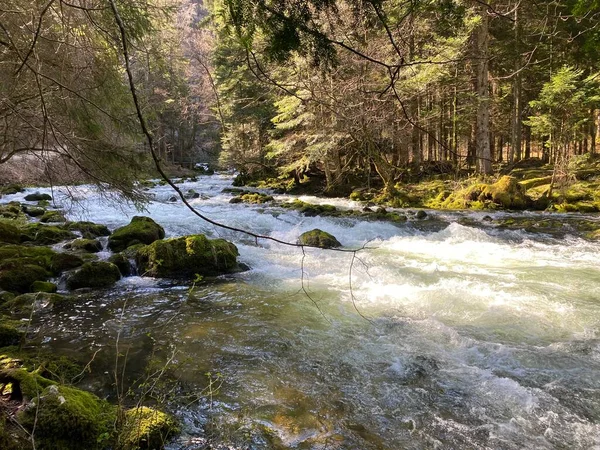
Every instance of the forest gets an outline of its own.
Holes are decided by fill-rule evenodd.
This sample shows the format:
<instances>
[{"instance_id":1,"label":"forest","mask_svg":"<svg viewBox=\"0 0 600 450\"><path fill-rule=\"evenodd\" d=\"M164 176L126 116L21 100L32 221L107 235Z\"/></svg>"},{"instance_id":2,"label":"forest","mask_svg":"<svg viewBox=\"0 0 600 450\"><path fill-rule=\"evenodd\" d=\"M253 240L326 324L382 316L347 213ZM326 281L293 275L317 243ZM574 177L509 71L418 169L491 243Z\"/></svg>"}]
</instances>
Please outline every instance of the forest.
<instances>
[{"instance_id":1,"label":"forest","mask_svg":"<svg viewBox=\"0 0 600 450\"><path fill-rule=\"evenodd\" d=\"M355 189L376 187L391 202L403 185L438 175L455 180L478 174L498 174L517 166L550 164L551 181L568 183L572 158L596 154L599 92L598 64L600 4L593 0L535 2L425 1L344 1L310 0L283 2L230 0L200 1L125 2L120 6L132 78L160 160L187 166L200 161L222 169L237 169L241 185L252 181L289 190L313 179L311 190L331 195L349 194ZM2 9L2 142L0 157L7 181L13 168L6 169L6 163L33 160L44 178L77 176L90 181L105 182L135 198L132 182L150 159L124 74L122 39L109 4L105 2L40 2L34 12L23 2L11 1Z\"/></svg>"},{"instance_id":2,"label":"forest","mask_svg":"<svg viewBox=\"0 0 600 450\"><path fill-rule=\"evenodd\" d=\"M596 449L600 432L600 264L600 0L3 0L0 6L0 449L225 450L565 449Z\"/></svg>"}]
</instances>

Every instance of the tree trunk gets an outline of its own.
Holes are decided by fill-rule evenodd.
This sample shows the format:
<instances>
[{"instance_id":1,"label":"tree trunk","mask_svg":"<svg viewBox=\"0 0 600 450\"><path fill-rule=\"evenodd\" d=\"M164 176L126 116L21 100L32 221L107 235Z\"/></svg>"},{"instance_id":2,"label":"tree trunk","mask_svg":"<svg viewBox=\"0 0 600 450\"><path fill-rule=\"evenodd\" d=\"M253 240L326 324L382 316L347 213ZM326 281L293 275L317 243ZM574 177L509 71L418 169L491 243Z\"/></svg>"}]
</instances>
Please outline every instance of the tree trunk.
<instances>
[{"instance_id":1,"label":"tree trunk","mask_svg":"<svg viewBox=\"0 0 600 450\"><path fill-rule=\"evenodd\" d=\"M509 161L511 163L515 160L517 161L521 159L522 151L522 110L521 93L522 89L521 62L520 44L521 34L521 24L518 13L518 7L516 7L514 13L514 26L515 48L516 55L514 67L515 73L512 89L513 98L512 113L511 142L511 147Z\"/></svg>"},{"instance_id":2,"label":"tree trunk","mask_svg":"<svg viewBox=\"0 0 600 450\"><path fill-rule=\"evenodd\" d=\"M484 5L480 5L480 17L481 21L477 29L476 34L477 75L476 82L477 105L476 138L477 169L479 173L488 174L492 172L492 165L489 136L490 125L489 84L488 74L489 58L489 36L488 31L489 25L488 8Z\"/></svg>"}]
</instances>

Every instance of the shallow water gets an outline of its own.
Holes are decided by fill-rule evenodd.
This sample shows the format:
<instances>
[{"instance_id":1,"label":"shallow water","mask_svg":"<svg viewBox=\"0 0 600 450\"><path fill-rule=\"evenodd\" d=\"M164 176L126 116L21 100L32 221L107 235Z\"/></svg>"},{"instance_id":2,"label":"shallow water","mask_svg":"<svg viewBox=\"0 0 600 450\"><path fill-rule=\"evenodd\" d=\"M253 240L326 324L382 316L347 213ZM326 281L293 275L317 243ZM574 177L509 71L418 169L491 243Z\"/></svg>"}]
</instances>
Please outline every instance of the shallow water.
<instances>
[{"instance_id":1,"label":"shallow water","mask_svg":"<svg viewBox=\"0 0 600 450\"><path fill-rule=\"evenodd\" d=\"M314 249L300 250L250 238L216 228L197 219L179 203L167 202L173 194L168 187L152 188L155 198L145 213L165 227L168 237L202 232L234 241L240 250L240 259L252 270L190 288L137 277L125 278L113 289L84 296L75 309L38 317L33 330L39 340L59 353L91 355L100 348L93 365L108 373L83 380L88 386L111 395L114 348L127 355L126 378L143 378L147 367L161 368L168 361L167 374L178 377L177 387L167 395L168 404L184 422L184 434L170 448L204 448L205 438L242 448L357 449L600 449L600 245L571 235L561 239L526 232L462 226L456 221L466 215L478 222L485 213L432 213L436 218L426 228L414 220L401 225L344 218L309 218L292 211L260 205L228 204L231 195L220 192L231 183L227 176L214 176L181 185L183 190L192 188L209 198L192 202L211 219L292 242L303 232L317 227L332 233L348 248L368 247L356 255ZM113 228L126 224L137 212L131 207L107 204L90 188L76 188L73 193L81 202L75 205L55 191L60 203L69 208L69 218L101 222ZM360 207L356 203L340 199L319 201L347 208ZM1 200L22 199L21 194Z\"/></svg>"}]
</instances>

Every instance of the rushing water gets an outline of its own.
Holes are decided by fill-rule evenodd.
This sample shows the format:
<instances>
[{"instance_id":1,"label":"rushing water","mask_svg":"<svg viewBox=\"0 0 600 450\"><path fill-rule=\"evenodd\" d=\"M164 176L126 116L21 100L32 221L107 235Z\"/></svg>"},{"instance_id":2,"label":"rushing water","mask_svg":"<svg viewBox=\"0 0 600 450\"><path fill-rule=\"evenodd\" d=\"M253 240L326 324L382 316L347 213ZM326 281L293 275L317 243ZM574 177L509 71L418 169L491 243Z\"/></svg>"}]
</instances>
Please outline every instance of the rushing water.
<instances>
[{"instance_id":1,"label":"rushing water","mask_svg":"<svg viewBox=\"0 0 600 450\"><path fill-rule=\"evenodd\" d=\"M202 232L234 241L240 250L240 260L252 270L190 288L138 277L125 278L113 289L84 296L73 310L46 315L36 322L38 336L45 345L65 354L90 354L101 349L94 362L103 361L110 380L112 351L117 345L126 358L130 378L143 377L144 368L169 363L164 380L175 374L180 384L166 398L184 423L184 433L170 448L203 449L206 437L240 448L357 449L600 449L600 245L571 235L561 239L519 231L466 227L456 222L465 213L434 213L436 220L398 224L343 218L309 218L292 211L262 205L228 204L231 195L220 192L231 180L223 175L180 186L204 194L192 203L212 219L292 242L303 232L317 227L334 234L346 248L367 247L356 255L313 249L301 250L252 239L216 228L197 219L179 203L168 203L169 187L152 188L155 199L145 212L165 227L168 237ZM128 223L136 210L107 204L92 189L78 188L72 193L80 203L61 200L71 219L91 220L114 228ZM348 208L359 206L350 201L307 199ZM87 382L98 391L108 386L99 379ZM485 214L470 213L471 220L480 221ZM22 199L20 194L2 200Z\"/></svg>"}]
</instances>

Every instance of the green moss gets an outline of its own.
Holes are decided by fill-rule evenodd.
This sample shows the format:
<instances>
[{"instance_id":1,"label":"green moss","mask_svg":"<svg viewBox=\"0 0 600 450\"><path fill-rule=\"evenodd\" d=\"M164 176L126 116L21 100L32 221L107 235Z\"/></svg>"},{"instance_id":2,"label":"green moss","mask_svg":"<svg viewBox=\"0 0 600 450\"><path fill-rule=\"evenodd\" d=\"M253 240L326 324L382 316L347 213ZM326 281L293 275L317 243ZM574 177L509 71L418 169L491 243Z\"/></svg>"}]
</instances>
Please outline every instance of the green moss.
<instances>
[{"instance_id":1,"label":"green moss","mask_svg":"<svg viewBox=\"0 0 600 450\"><path fill-rule=\"evenodd\" d=\"M0 306L6 302L11 300L15 298L15 295L12 293L5 291L0 290Z\"/></svg>"},{"instance_id":2,"label":"green moss","mask_svg":"<svg viewBox=\"0 0 600 450\"><path fill-rule=\"evenodd\" d=\"M203 235L192 235L161 241L157 241L139 250L136 255L136 260L139 272L143 275L155 277L180 278L190 278L196 275L219 275L237 269L237 261L238 251L235 245L222 239L210 240Z\"/></svg>"},{"instance_id":3,"label":"green moss","mask_svg":"<svg viewBox=\"0 0 600 450\"><path fill-rule=\"evenodd\" d=\"M102 245L100 241L93 239L76 239L64 247L69 249L77 251L81 251L91 253L96 253L102 251Z\"/></svg>"},{"instance_id":4,"label":"green moss","mask_svg":"<svg viewBox=\"0 0 600 450\"><path fill-rule=\"evenodd\" d=\"M132 271L131 263L127 257L122 253L118 253L110 256L108 262L115 264L118 268L122 276L127 276L131 275Z\"/></svg>"},{"instance_id":5,"label":"green moss","mask_svg":"<svg viewBox=\"0 0 600 450\"><path fill-rule=\"evenodd\" d=\"M18 417L24 427L35 432L36 441L40 444L40 448L49 449L103 449L112 436L116 419L116 408L93 394L70 387L59 385L51 385L43 389L40 395L23 410Z\"/></svg>"},{"instance_id":6,"label":"green moss","mask_svg":"<svg viewBox=\"0 0 600 450\"><path fill-rule=\"evenodd\" d=\"M111 286L121 278L119 270L115 265L109 262L100 261L86 263L78 270L67 278L67 287L72 290L86 287L93 288L102 288Z\"/></svg>"},{"instance_id":7,"label":"green moss","mask_svg":"<svg viewBox=\"0 0 600 450\"><path fill-rule=\"evenodd\" d=\"M43 216L46 212L45 208L35 207L25 206L24 205L23 210L28 216L33 217L39 217Z\"/></svg>"},{"instance_id":8,"label":"green moss","mask_svg":"<svg viewBox=\"0 0 600 450\"><path fill-rule=\"evenodd\" d=\"M31 314L32 308L38 309L44 306L49 306L53 308L59 308L72 303L72 298L53 293L35 292L37 293L28 293L20 295L6 302L2 306L2 310L9 312L18 316Z\"/></svg>"},{"instance_id":9,"label":"green moss","mask_svg":"<svg viewBox=\"0 0 600 450\"><path fill-rule=\"evenodd\" d=\"M541 186L545 185L549 185L552 179L552 175L548 175L550 176L547 176L536 178L527 179L519 182L520 185L526 190L527 190Z\"/></svg>"},{"instance_id":10,"label":"green moss","mask_svg":"<svg viewBox=\"0 0 600 450\"><path fill-rule=\"evenodd\" d=\"M52 196L48 194L37 192L36 192L32 194L28 194L28 195L24 197L24 200L29 201L39 201L43 200L52 201Z\"/></svg>"},{"instance_id":11,"label":"green moss","mask_svg":"<svg viewBox=\"0 0 600 450\"><path fill-rule=\"evenodd\" d=\"M22 207L19 202L11 202L7 204L0 205L0 218L13 219L24 219L25 217L23 212Z\"/></svg>"},{"instance_id":12,"label":"green moss","mask_svg":"<svg viewBox=\"0 0 600 450\"><path fill-rule=\"evenodd\" d=\"M179 429L176 421L170 416L160 411L147 407L143 406L126 411L125 416L124 424L119 436L119 444L124 448L129 450L142 449L161 449L168 442L169 438L178 433Z\"/></svg>"},{"instance_id":13,"label":"green moss","mask_svg":"<svg viewBox=\"0 0 600 450\"><path fill-rule=\"evenodd\" d=\"M16 346L20 343L24 333L20 328L21 324L19 321L15 321L0 315L0 347Z\"/></svg>"},{"instance_id":14,"label":"green moss","mask_svg":"<svg viewBox=\"0 0 600 450\"><path fill-rule=\"evenodd\" d=\"M341 243L332 235L319 229L313 229L315 230L308 231L300 235L298 242L299 244L312 247L325 248L325 249L332 248L336 248L341 247Z\"/></svg>"},{"instance_id":15,"label":"green moss","mask_svg":"<svg viewBox=\"0 0 600 450\"><path fill-rule=\"evenodd\" d=\"M43 245L49 245L58 243L67 240L74 239L77 237L73 233L61 227L46 225L38 223L29 224L22 230L21 239L22 242L32 242Z\"/></svg>"},{"instance_id":16,"label":"green moss","mask_svg":"<svg viewBox=\"0 0 600 450\"><path fill-rule=\"evenodd\" d=\"M21 238L21 233L19 229L12 224L1 221L0 224L0 242L9 243L19 243Z\"/></svg>"},{"instance_id":17,"label":"green moss","mask_svg":"<svg viewBox=\"0 0 600 450\"><path fill-rule=\"evenodd\" d=\"M0 261L0 288L7 291L21 293L30 292L32 284L36 281L43 281L47 280L49 273L43 268L37 265L29 264L16 260Z\"/></svg>"},{"instance_id":18,"label":"green moss","mask_svg":"<svg viewBox=\"0 0 600 450\"><path fill-rule=\"evenodd\" d=\"M50 282L38 281L34 281L36 282L32 283L31 288L32 292L56 293L57 292L57 288L56 284Z\"/></svg>"},{"instance_id":19,"label":"green moss","mask_svg":"<svg viewBox=\"0 0 600 450\"><path fill-rule=\"evenodd\" d=\"M115 252L119 252L133 245L140 244L150 244L165 237L164 229L150 218L135 215L129 225L116 229L109 238L109 248Z\"/></svg>"},{"instance_id":20,"label":"green moss","mask_svg":"<svg viewBox=\"0 0 600 450\"><path fill-rule=\"evenodd\" d=\"M245 194L240 197L243 203L260 204L270 202L274 200L272 196L264 194L258 193L249 193Z\"/></svg>"},{"instance_id":21,"label":"green moss","mask_svg":"<svg viewBox=\"0 0 600 450\"><path fill-rule=\"evenodd\" d=\"M66 225L66 228L71 231L78 231L82 233L83 238L92 239L103 236L108 236L111 234L108 228L104 225L83 221L85 222L71 222Z\"/></svg>"},{"instance_id":22,"label":"green moss","mask_svg":"<svg viewBox=\"0 0 600 450\"><path fill-rule=\"evenodd\" d=\"M19 193L24 192L25 189L20 185L18 184L8 184L10 185L2 186L0 189L0 193L4 195L10 195Z\"/></svg>"},{"instance_id":23,"label":"green moss","mask_svg":"<svg viewBox=\"0 0 600 450\"><path fill-rule=\"evenodd\" d=\"M40 247L21 245L7 245L0 247L0 267L3 263L8 267L8 262L24 264L30 264L37 265L41 267L55 275L58 275L64 271L78 267L83 264L83 260L78 256L65 253L58 253L47 247Z\"/></svg>"},{"instance_id":24,"label":"green moss","mask_svg":"<svg viewBox=\"0 0 600 450\"><path fill-rule=\"evenodd\" d=\"M66 222L66 219L63 213L60 211L50 210L52 211L46 211L41 217L39 222L46 223L50 222L55 223L62 223Z\"/></svg>"},{"instance_id":25,"label":"green moss","mask_svg":"<svg viewBox=\"0 0 600 450\"><path fill-rule=\"evenodd\" d=\"M316 205L304 202L297 199L292 202L284 203L281 206L288 209L293 209L298 211L304 215L308 217L323 216L337 216L344 215L335 206L326 204L322 205Z\"/></svg>"},{"instance_id":26,"label":"green moss","mask_svg":"<svg viewBox=\"0 0 600 450\"><path fill-rule=\"evenodd\" d=\"M586 233L585 237L590 240L596 241L600 241L600 229Z\"/></svg>"}]
</instances>

